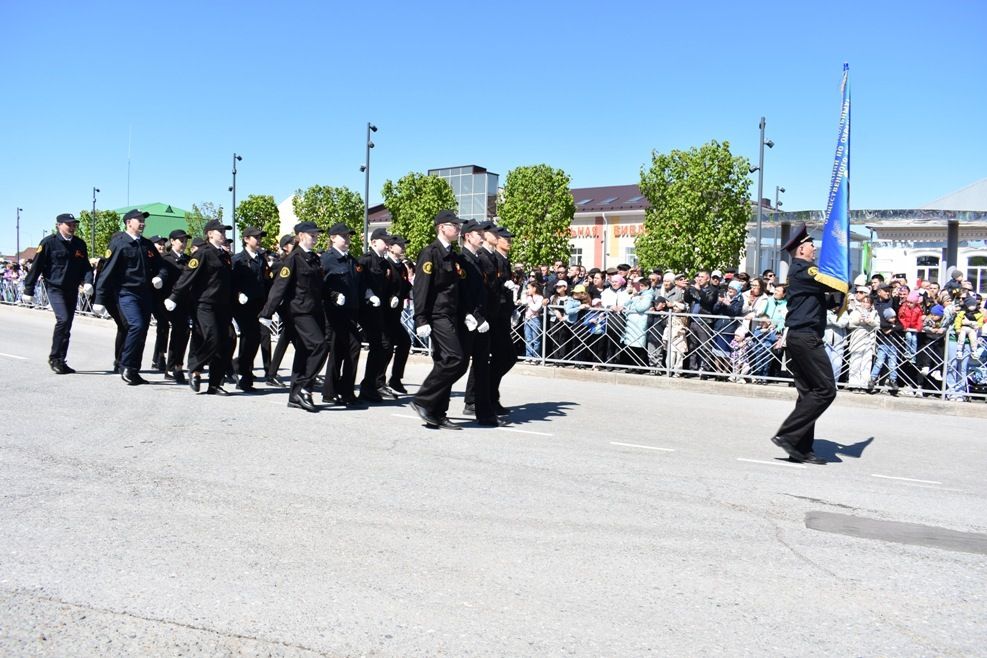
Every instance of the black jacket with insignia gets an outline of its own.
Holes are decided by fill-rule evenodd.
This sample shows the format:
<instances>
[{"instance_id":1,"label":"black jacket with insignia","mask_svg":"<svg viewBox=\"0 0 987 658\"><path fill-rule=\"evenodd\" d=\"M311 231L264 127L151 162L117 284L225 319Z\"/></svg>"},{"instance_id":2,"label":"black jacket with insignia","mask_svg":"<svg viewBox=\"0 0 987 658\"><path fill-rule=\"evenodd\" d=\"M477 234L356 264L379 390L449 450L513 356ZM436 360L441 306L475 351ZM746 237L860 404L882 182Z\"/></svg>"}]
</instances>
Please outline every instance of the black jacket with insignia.
<instances>
[{"instance_id":1,"label":"black jacket with insignia","mask_svg":"<svg viewBox=\"0 0 987 658\"><path fill-rule=\"evenodd\" d=\"M413 288L415 327L430 324L433 317L443 317L455 320L460 317L460 281L467 276L460 261L460 255L453 249L444 247L437 238L422 250L418 258Z\"/></svg>"},{"instance_id":2,"label":"black jacket with insignia","mask_svg":"<svg viewBox=\"0 0 987 658\"><path fill-rule=\"evenodd\" d=\"M319 257L314 251L306 251L300 247L296 247L283 259L274 275L273 283L265 304L260 313L260 317L271 318L275 312L293 315L316 315L323 314L323 275Z\"/></svg>"},{"instance_id":3,"label":"black jacket with insignia","mask_svg":"<svg viewBox=\"0 0 987 658\"><path fill-rule=\"evenodd\" d=\"M177 252L169 251L162 256L163 263L168 272L168 276L164 283L162 290L164 297L169 297L173 288L180 277L190 259L188 255L183 252L180 256Z\"/></svg>"},{"instance_id":4,"label":"black jacket with insignia","mask_svg":"<svg viewBox=\"0 0 987 658\"><path fill-rule=\"evenodd\" d=\"M103 304L108 299L113 303L115 294L125 290L141 294L153 292L152 281L153 277L161 277L163 281L167 282L168 272L155 245L142 236L135 239L130 234L123 232L114 235L110 242L99 276L96 280L94 304Z\"/></svg>"},{"instance_id":5,"label":"black jacket with insignia","mask_svg":"<svg viewBox=\"0 0 987 658\"><path fill-rule=\"evenodd\" d=\"M364 267L349 254L343 254L331 246L321 257L321 263L324 280L324 301L328 312L348 311L357 312L364 301L365 289L362 278ZM344 304L340 307L336 302L340 293L344 295Z\"/></svg>"},{"instance_id":6,"label":"black jacket with insignia","mask_svg":"<svg viewBox=\"0 0 987 658\"><path fill-rule=\"evenodd\" d=\"M24 294L32 296L39 277L43 275L46 285L71 290L76 290L80 284L93 282L93 271L89 261L86 243L77 236L72 236L69 240L65 240L57 232L43 238L37 249L33 264L24 281Z\"/></svg>"},{"instance_id":7,"label":"black jacket with insignia","mask_svg":"<svg viewBox=\"0 0 987 658\"><path fill-rule=\"evenodd\" d=\"M271 272L264 254L258 253L252 258L247 250L243 249L232 257L232 274L233 296L237 301L233 310L256 316L266 302L271 283ZM238 298L241 293L247 296L247 303L243 305L239 304Z\"/></svg>"},{"instance_id":8,"label":"black jacket with insignia","mask_svg":"<svg viewBox=\"0 0 987 658\"><path fill-rule=\"evenodd\" d=\"M818 269L813 262L794 257L788 271L787 308L785 324L789 331L804 332L812 332L822 339L826 324L826 311L831 308L835 308L843 302L841 296L831 288L815 279Z\"/></svg>"},{"instance_id":9,"label":"black jacket with insignia","mask_svg":"<svg viewBox=\"0 0 987 658\"><path fill-rule=\"evenodd\" d=\"M461 291L460 304L464 315L472 314L479 324L488 319L487 302L487 290L484 278L484 267L480 253L473 254L468 248L464 247L460 256L461 263L467 276L461 279L460 293Z\"/></svg>"},{"instance_id":10,"label":"black jacket with insignia","mask_svg":"<svg viewBox=\"0 0 987 658\"><path fill-rule=\"evenodd\" d=\"M181 276L172 291L170 298L177 303L189 298L195 304L204 304L227 307L233 304L232 281L232 270L231 255L225 250L208 243L196 251L189 260Z\"/></svg>"}]
</instances>

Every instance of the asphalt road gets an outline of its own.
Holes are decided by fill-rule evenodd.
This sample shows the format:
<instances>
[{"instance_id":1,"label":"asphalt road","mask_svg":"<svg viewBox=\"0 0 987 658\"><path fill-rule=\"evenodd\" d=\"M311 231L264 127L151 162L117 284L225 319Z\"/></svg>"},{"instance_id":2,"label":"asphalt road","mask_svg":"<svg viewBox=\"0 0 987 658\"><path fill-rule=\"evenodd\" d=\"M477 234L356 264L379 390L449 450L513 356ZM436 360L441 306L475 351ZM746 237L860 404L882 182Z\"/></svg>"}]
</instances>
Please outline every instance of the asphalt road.
<instances>
[{"instance_id":1,"label":"asphalt road","mask_svg":"<svg viewBox=\"0 0 987 658\"><path fill-rule=\"evenodd\" d=\"M926 656L987 654L987 452L983 420L869 408L838 400L817 426L817 452L835 461L825 466L791 465L768 440L792 402L511 374L505 382L504 403L514 408L510 427L428 430L404 404L310 414L285 408L285 392L221 398L193 394L150 374L153 385L131 388L106 371L112 359L112 328L95 320L77 322L68 361L79 374L56 377L46 365L52 318L50 314L0 306L0 380L4 384L0 447L0 650L2 656L265 655L499 656L784 655ZM408 383L421 382L426 366L419 360L409 370Z\"/></svg>"}]
</instances>

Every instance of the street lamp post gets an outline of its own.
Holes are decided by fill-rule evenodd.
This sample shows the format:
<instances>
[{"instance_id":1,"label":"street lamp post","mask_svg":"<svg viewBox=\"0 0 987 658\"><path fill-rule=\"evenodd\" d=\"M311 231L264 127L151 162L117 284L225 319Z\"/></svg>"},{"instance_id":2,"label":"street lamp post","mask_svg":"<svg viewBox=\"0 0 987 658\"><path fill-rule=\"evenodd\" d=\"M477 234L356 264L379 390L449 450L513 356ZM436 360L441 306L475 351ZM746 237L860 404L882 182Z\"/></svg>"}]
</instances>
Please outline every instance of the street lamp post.
<instances>
[{"instance_id":1,"label":"street lamp post","mask_svg":"<svg viewBox=\"0 0 987 658\"><path fill-rule=\"evenodd\" d=\"M781 229L780 222L776 222L775 231L775 256L776 262L772 265L777 269L778 265L776 261L780 261L780 241ZM780 186L776 186L775 203L775 211L780 213L780 208L783 204L780 200L780 193L784 193L786 191L784 187Z\"/></svg>"},{"instance_id":2,"label":"street lamp post","mask_svg":"<svg viewBox=\"0 0 987 658\"><path fill-rule=\"evenodd\" d=\"M773 148L774 144L773 140L765 140L765 131L766 121L764 117L761 117L759 125L760 130L759 149L759 164L756 169L751 167L752 171L758 171L757 219L756 226L755 263L754 268L756 273L760 273L760 261L763 209L762 205L763 191L763 179L764 147Z\"/></svg>"},{"instance_id":3,"label":"street lamp post","mask_svg":"<svg viewBox=\"0 0 987 658\"><path fill-rule=\"evenodd\" d=\"M371 134L379 129L373 124L368 121L367 128L366 149L365 164L360 166L360 171L365 174L364 217L363 244L365 254L369 249L369 188L370 166L370 151L375 145L371 138Z\"/></svg>"},{"instance_id":4,"label":"street lamp post","mask_svg":"<svg viewBox=\"0 0 987 658\"><path fill-rule=\"evenodd\" d=\"M242 161L242 156L234 152L233 157L233 167L232 171L233 181L232 185L228 189L228 191L232 192L232 209L231 216L233 221L231 222L232 228L232 239L230 245L231 253L235 253L236 249L236 186L237 164L238 161Z\"/></svg>"},{"instance_id":5,"label":"street lamp post","mask_svg":"<svg viewBox=\"0 0 987 658\"><path fill-rule=\"evenodd\" d=\"M18 207L16 210L17 217L16 222L16 245L15 262L19 263L21 250L20 249L19 235L20 221L20 213L24 210Z\"/></svg>"},{"instance_id":6,"label":"street lamp post","mask_svg":"<svg viewBox=\"0 0 987 658\"><path fill-rule=\"evenodd\" d=\"M89 248L92 253L96 248L96 194L100 192L100 189L94 186L93 188L92 203L91 226L91 240Z\"/></svg>"}]
</instances>

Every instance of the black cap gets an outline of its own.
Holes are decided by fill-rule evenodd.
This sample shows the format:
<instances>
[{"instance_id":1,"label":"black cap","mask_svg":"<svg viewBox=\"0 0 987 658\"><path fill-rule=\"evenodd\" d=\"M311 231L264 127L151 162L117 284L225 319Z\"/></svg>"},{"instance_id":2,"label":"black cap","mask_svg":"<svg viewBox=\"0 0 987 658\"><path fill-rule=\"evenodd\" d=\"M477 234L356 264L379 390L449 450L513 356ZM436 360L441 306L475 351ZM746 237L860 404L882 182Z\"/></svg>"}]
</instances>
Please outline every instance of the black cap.
<instances>
[{"instance_id":1,"label":"black cap","mask_svg":"<svg viewBox=\"0 0 987 658\"><path fill-rule=\"evenodd\" d=\"M242 235L244 238L249 237L266 237L266 232L257 227L249 226L243 230Z\"/></svg>"},{"instance_id":2,"label":"black cap","mask_svg":"<svg viewBox=\"0 0 987 658\"><path fill-rule=\"evenodd\" d=\"M166 243L167 241L168 240L164 237L159 235L154 235L149 238L149 242L156 243Z\"/></svg>"},{"instance_id":3,"label":"black cap","mask_svg":"<svg viewBox=\"0 0 987 658\"><path fill-rule=\"evenodd\" d=\"M390 244L400 245L404 249L407 245L407 241L405 237L398 235L391 236Z\"/></svg>"},{"instance_id":4,"label":"black cap","mask_svg":"<svg viewBox=\"0 0 987 658\"><path fill-rule=\"evenodd\" d=\"M667 303L667 299L660 295L654 298L653 301L654 304L661 303Z\"/></svg>"},{"instance_id":5,"label":"black cap","mask_svg":"<svg viewBox=\"0 0 987 658\"><path fill-rule=\"evenodd\" d=\"M483 231L487 231L492 230L494 225L491 220L477 221L478 230Z\"/></svg>"},{"instance_id":6,"label":"black cap","mask_svg":"<svg viewBox=\"0 0 987 658\"><path fill-rule=\"evenodd\" d=\"M195 237L191 242L191 247L200 247L206 245L206 240L201 237Z\"/></svg>"},{"instance_id":7,"label":"black cap","mask_svg":"<svg viewBox=\"0 0 987 658\"><path fill-rule=\"evenodd\" d=\"M618 269L614 267L611 267L606 269L605 273L609 276L613 276L618 274Z\"/></svg>"},{"instance_id":8,"label":"black cap","mask_svg":"<svg viewBox=\"0 0 987 658\"><path fill-rule=\"evenodd\" d=\"M338 222L333 224L329 230L329 235L354 235L357 233L353 229L346 224L342 222Z\"/></svg>"},{"instance_id":9,"label":"black cap","mask_svg":"<svg viewBox=\"0 0 987 658\"><path fill-rule=\"evenodd\" d=\"M58 215L56 219L56 224L65 223L78 223L79 221L73 214L69 213L64 213Z\"/></svg>"},{"instance_id":10,"label":"black cap","mask_svg":"<svg viewBox=\"0 0 987 658\"><path fill-rule=\"evenodd\" d=\"M465 233L477 231L483 231L482 225L474 220L466 220L462 225L461 229L461 233Z\"/></svg>"},{"instance_id":11,"label":"black cap","mask_svg":"<svg viewBox=\"0 0 987 658\"><path fill-rule=\"evenodd\" d=\"M323 232L315 222L305 221L306 222L301 222L294 225L293 230L295 234L304 233L319 234Z\"/></svg>"},{"instance_id":12,"label":"black cap","mask_svg":"<svg viewBox=\"0 0 987 658\"><path fill-rule=\"evenodd\" d=\"M181 239L186 239L190 236L182 229L178 229L170 232L168 236L170 240Z\"/></svg>"},{"instance_id":13,"label":"black cap","mask_svg":"<svg viewBox=\"0 0 987 658\"><path fill-rule=\"evenodd\" d=\"M279 244L282 249L288 244L293 242L295 238L293 235L288 234L281 237Z\"/></svg>"},{"instance_id":14,"label":"black cap","mask_svg":"<svg viewBox=\"0 0 987 658\"><path fill-rule=\"evenodd\" d=\"M451 210L442 210L435 215L434 224L437 226L444 223L463 224L464 220L459 217Z\"/></svg>"},{"instance_id":15,"label":"black cap","mask_svg":"<svg viewBox=\"0 0 987 658\"><path fill-rule=\"evenodd\" d=\"M204 227L204 233L214 230L222 231L231 230L232 226L223 224L221 220L217 219L214 219L207 222Z\"/></svg>"},{"instance_id":16,"label":"black cap","mask_svg":"<svg viewBox=\"0 0 987 658\"><path fill-rule=\"evenodd\" d=\"M496 228L496 232L499 237L509 239L515 237L514 234L509 231L506 227L501 226Z\"/></svg>"},{"instance_id":17,"label":"black cap","mask_svg":"<svg viewBox=\"0 0 987 658\"><path fill-rule=\"evenodd\" d=\"M379 239L387 241L390 236L385 228L377 228L371 233L370 238L372 240L377 240Z\"/></svg>"},{"instance_id":18,"label":"black cap","mask_svg":"<svg viewBox=\"0 0 987 658\"><path fill-rule=\"evenodd\" d=\"M793 255L799 245L807 241L812 241L811 237L804 222L803 221L796 229L791 235L791 236L782 249L788 252Z\"/></svg>"},{"instance_id":19,"label":"black cap","mask_svg":"<svg viewBox=\"0 0 987 658\"><path fill-rule=\"evenodd\" d=\"M131 219L139 219L137 218L146 219L150 213L139 209L134 209L129 211L125 214L123 219L125 223Z\"/></svg>"}]
</instances>

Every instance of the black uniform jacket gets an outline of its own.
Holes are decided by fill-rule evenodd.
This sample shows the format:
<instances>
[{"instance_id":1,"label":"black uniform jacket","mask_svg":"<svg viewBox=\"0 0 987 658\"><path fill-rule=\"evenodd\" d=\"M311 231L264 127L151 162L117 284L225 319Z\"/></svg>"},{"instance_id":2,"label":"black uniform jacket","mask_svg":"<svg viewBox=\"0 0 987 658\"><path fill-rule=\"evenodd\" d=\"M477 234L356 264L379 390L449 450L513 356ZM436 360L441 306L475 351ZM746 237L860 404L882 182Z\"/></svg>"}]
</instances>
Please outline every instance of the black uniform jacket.
<instances>
[{"instance_id":1,"label":"black uniform jacket","mask_svg":"<svg viewBox=\"0 0 987 658\"><path fill-rule=\"evenodd\" d=\"M43 275L46 285L71 290L76 289L81 283L93 283L93 271L89 261L86 243L76 235L67 240L63 239L59 233L44 237L37 249L33 264L24 282L24 294L33 296L38 277Z\"/></svg>"},{"instance_id":2,"label":"black uniform jacket","mask_svg":"<svg viewBox=\"0 0 987 658\"><path fill-rule=\"evenodd\" d=\"M123 231L114 235L105 254L105 261L96 282L94 304L103 304L108 299L112 302L116 293L126 290L141 294L153 291L151 282L154 277L159 277L167 283L168 271L155 245L142 236L136 239Z\"/></svg>"},{"instance_id":3,"label":"black uniform jacket","mask_svg":"<svg viewBox=\"0 0 987 658\"><path fill-rule=\"evenodd\" d=\"M190 298L194 303L228 307L233 304L232 285L232 267L230 254L224 249L215 247L211 244L205 244L189 260L181 276L172 291L170 298L176 302Z\"/></svg>"},{"instance_id":4,"label":"black uniform jacket","mask_svg":"<svg viewBox=\"0 0 987 658\"><path fill-rule=\"evenodd\" d=\"M815 263L798 258L793 258L788 272L787 309L785 324L789 331L813 332L822 339L826 324L826 310L832 308L836 308L842 301L838 293L828 286L816 280L818 270Z\"/></svg>"},{"instance_id":5,"label":"black uniform jacket","mask_svg":"<svg viewBox=\"0 0 987 658\"><path fill-rule=\"evenodd\" d=\"M297 247L281 261L279 268L274 274L273 284L269 293L266 303L260 313L260 317L269 318L279 311L295 315L323 315L323 276L319 256L313 251L306 252L302 247Z\"/></svg>"},{"instance_id":6,"label":"black uniform jacket","mask_svg":"<svg viewBox=\"0 0 987 658\"><path fill-rule=\"evenodd\" d=\"M415 327L430 324L433 317L443 317L455 319L460 318L460 281L468 276L462 265L460 255L453 249L446 249L439 240L435 240L423 249L418 258L413 288Z\"/></svg>"}]
</instances>

